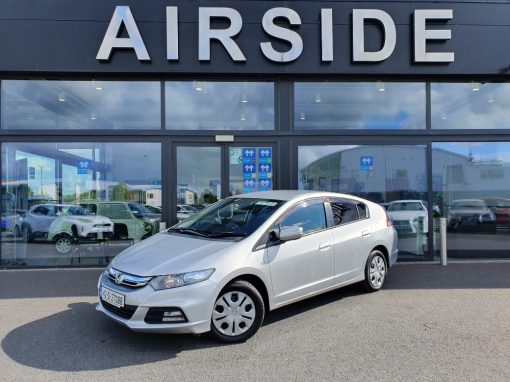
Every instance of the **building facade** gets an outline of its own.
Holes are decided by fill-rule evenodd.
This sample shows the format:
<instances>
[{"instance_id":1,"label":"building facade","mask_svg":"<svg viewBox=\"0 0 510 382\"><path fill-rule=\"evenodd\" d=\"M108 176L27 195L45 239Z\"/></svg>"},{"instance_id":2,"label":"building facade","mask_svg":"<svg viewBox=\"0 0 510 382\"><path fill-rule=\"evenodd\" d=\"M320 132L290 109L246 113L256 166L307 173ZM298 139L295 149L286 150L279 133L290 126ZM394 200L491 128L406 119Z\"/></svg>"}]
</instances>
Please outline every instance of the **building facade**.
<instances>
[{"instance_id":1,"label":"building facade","mask_svg":"<svg viewBox=\"0 0 510 382\"><path fill-rule=\"evenodd\" d=\"M433 260L438 251L435 217L447 218L449 256L460 258L510 258L510 50L505 46L510 34L510 5L499 1L350 1L177 1L49 0L44 2L0 0L0 75L1 213L0 268L102 266L123 249L192 214L222 198L246 192L279 189L329 190L361 196L386 206L399 233L400 261Z\"/></svg>"}]
</instances>

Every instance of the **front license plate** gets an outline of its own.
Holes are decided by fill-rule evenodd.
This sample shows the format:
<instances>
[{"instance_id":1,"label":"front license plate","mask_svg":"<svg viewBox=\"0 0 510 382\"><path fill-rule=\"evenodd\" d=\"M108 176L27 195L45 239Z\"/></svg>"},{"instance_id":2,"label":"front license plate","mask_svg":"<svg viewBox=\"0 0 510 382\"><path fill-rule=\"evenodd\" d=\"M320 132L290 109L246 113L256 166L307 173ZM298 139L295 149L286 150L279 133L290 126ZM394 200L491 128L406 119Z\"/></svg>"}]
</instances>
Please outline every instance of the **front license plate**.
<instances>
[{"instance_id":1,"label":"front license plate","mask_svg":"<svg viewBox=\"0 0 510 382\"><path fill-rule=\"evenodd\" d=\"M120 308L124 307L124 302L125 296L121 294L104 287L102 287L101 294L101 299L106 302L110 304Z\"/></svg>"}]
</instances>

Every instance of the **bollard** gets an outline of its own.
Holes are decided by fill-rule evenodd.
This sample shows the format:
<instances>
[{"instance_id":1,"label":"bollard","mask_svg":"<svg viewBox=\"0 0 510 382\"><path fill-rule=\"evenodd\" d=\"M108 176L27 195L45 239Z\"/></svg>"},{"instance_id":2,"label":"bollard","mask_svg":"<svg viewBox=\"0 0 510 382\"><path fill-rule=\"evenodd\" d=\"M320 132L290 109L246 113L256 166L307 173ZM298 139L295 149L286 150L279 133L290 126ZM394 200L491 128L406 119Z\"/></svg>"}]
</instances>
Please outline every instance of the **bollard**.
<instances>
[{"instance_id":1,"label":"bollard","mask_svg":"<svg viewBox=\"0 0 510 382\"><path fill-rule=\"evenodd\" d=\"M439 218L440 232L440 264L444 266L447 266L447 250L446 231L447 233L446 226L446 218Z\"/></svg>"},{"instance_id":2,"label":"bollard","mask_svg":"<svg viewBox=\"0 0 510 382\"><path fill-rule=\"evenodd\" d=\"M166 222L159 222L159 232L161 232L165 230L166 228Z\"/></svg>"}]
</instances>

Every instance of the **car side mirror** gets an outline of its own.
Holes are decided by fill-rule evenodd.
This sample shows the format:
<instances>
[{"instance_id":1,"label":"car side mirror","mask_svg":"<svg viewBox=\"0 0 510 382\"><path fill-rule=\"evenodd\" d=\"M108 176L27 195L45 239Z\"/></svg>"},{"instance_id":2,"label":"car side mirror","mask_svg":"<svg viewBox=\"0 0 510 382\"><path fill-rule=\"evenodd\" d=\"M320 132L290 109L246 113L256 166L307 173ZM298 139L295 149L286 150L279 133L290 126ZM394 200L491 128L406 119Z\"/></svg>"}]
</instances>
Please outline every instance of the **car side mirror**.
<instances>
[{"instance_id":1,"label":"car side mirror","mask_svg":"<svg viewBox=\"0 0 510 382\"><path fill-rule=\"evenodd\" d=\"M304 233L303 228L298 226L285 226L280 228L279 232L273 231L275 235L279 240L279 241L284 242L294 240L296 240L302 237Z\"/></svg>"}]
</instances>

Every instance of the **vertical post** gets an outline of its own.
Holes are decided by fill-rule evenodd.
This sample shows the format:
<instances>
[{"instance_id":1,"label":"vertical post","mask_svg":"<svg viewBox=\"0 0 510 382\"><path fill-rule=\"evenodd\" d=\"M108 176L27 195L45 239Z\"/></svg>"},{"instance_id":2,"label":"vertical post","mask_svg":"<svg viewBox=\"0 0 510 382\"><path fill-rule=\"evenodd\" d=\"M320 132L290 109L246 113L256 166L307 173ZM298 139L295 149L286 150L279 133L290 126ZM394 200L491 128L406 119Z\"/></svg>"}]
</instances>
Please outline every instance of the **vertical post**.
<instances>
[{"instance_id":1,"label":"vertical post","mask_svg":"<svg viewBox=\"0 0 510 382\"><path fill-rule=\"evenodd\" d=\"M446 266L447 266L447 252L446 231L446 218L439 218L440 232L440 261L441 265Z\"/></svg>"}]
</instances>

